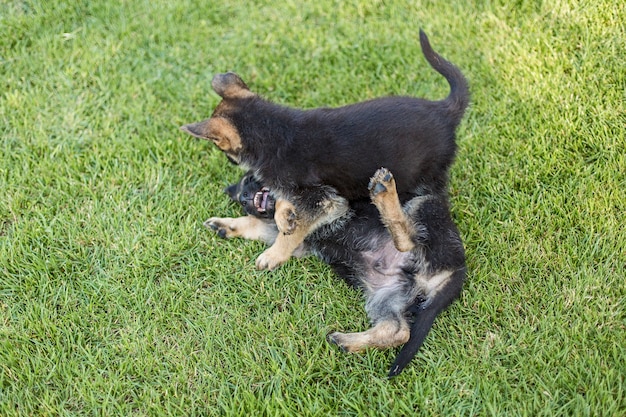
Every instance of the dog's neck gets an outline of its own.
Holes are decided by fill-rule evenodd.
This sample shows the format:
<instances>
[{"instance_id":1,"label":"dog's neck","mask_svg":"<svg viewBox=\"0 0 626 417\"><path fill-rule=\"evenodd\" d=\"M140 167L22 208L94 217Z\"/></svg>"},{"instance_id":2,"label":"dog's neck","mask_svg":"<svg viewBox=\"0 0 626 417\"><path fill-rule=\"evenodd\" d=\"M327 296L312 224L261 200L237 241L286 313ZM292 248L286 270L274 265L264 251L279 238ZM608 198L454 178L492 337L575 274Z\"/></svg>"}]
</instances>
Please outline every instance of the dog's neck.
<instances>
[{"instance_id":1,"label":"dog's neck","mask_svg":"<svg viewBox=\"0 0 626 417\"><path fill-rule=\"evenodd\" d=\"M257 178L274 190L289 188L291 184L291 179L274 175L267 175L268 172L275 172L281 168L275 164L293 163L287 156L298 152L292 152L290 148L299 146L297 133L300 128L300 124L303 119L305 111L290 108L278 105L256 97L236 114L230 115L241 137L243 145L239 164L246 169L252 170Z\"/></svg>"}]
</instances>

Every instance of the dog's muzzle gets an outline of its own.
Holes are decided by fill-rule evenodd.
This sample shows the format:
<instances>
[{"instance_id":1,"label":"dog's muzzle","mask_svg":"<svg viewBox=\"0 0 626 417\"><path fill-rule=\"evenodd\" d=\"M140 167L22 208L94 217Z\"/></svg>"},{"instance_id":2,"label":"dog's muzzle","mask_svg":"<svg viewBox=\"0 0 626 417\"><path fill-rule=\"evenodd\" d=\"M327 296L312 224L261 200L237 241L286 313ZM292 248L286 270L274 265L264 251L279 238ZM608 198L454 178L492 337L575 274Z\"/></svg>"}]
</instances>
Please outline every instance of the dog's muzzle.
<instances>
[{"instance_id":1,"label":"dog's muzzle","mask_svg":"<svg viewBox=\"0 0 626 417\"><path fill-rule=\"evenodd\" d=\"M239 198L240 203L249 214L254 214L264 218L271 218L274 216L275 204L275 199L271 196L270 191L267 187L262 187L261 189L253 194L246 192L242 193Z\"/></svg>"},{"instance_id":2,"label":"dog's muzzle","mask_svg":"<svg viewBox=\"0 0 626 417\"><path fill-rule=\"evenodd\" d=\"M253 203L256 209L260 213L266 213L269 209L274 208L269 206L273 206L273 199L271 199L269 193L269 188L263 187L260 191L256 192L253 198Z\"/></svg>"}]
</instances>

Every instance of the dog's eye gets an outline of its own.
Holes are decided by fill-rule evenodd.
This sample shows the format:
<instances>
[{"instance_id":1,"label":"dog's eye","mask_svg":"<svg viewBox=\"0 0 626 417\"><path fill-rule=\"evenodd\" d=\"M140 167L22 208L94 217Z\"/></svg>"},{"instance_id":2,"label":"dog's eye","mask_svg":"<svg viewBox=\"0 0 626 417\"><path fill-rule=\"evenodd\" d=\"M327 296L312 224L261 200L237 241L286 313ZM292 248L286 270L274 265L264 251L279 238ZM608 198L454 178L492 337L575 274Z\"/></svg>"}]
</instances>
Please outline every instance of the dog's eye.
<instances>
[{"instance_id":1,"label":"dog's eye","mask_svg":"<svg viewBox=\"0 0 626 417\"><path fill-rule=\"evenodd\" d=\"M243 197L247 199L248 197L248 192L244 192L243 195Z\"/></svg>"}]
</instances>

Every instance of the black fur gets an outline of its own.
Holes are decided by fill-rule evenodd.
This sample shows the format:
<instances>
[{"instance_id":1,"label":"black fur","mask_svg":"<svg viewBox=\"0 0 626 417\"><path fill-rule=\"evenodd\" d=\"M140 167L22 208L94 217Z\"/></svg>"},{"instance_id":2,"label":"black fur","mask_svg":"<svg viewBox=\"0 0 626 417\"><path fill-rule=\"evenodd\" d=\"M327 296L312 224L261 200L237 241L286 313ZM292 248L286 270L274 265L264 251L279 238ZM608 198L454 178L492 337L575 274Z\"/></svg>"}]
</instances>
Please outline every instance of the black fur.
<instances>
[{"instance_id":1,"label":"black fur","mask_svg":"<svg viewBox=\"0 0 626 417\"><path fill-rule=\"evenodd\" d=\"M417 247L407 256L400 256L399 252L390 249L391 235L380 219L379 212L369 199L351 200L349 214L331 224L322 227L307 237L302 252L314 254L330 265L338 275L351 285L366 292L367 310L373 325L380 318L400 314L410 322L410 338L401 349L389 371L389 377L398 375L413 358L430 330L437 315L460 295L465 276L465 265L464 250L456 227L451 219L445 194L404 195L405 202L404 207L413 223L416 231L414 239ZM254 194L264 186L249 172L237 183L229 188L239 190L239 194L229 194L232 199L240 204L240 193ZM420 289L421 281L444 271L451 272L436 293L432 296ZM376 292L371 290L372 282L397 282L400 289L382 297L377 297ZM243 206L247 214L266 219L264 213L256 213L247 206Z\"/></svg>"},{"instance_id":2,"label":"black fur","mask_svg":"<svg viewBox=\"0 0 626 417\"><path fill-rule=\"evenodd\" d=\"M273 223L268 215L256 213L248 197L235 199L240 203L246 202L248 215L263 217L262 223L249 216L237 219L211 218L205 224L224 237L244 237L262 240L273 245L257 259L257 269L272 269L297 252L313 253L329 264L348 282L366 293L366 309L373 326L369 331L357 333L334 333L328 337L344 349L355 351L361 346L395 347L405 342L388 375L395 376L408 364L423 342L436 316L459 295L465 275L464 251L458 232L450 217L446 193L448 171L456 153L455 132L469 103L468 83L457 68L433 51L425 34L420 30L420 41L423 53L430 65L447 79L451 89L448 97L437 102L410 97L386 97L333 109L325 108L302 110L276 105L254 94L235 73L217 74L212 83L214 90L223 98L210 119L181 127L185 131L198 137L212 140L231 160L250 170L258 181L270 190L281 204ZM380 193L389 197L393 215L385 218L369 200L380 203ZM398 219L404 229L394 229L393 221ZM393 196L386 176L393 180ZM375 171L370 187L367 182ZM393 172L378 170L382 166Z\"/></svg>"},{"instance_id":3,"label":"black fur","mask_svg":"<svg viewBox=\"0 0 626 417\"><path fill-rule=\"evenodd\" d=\"M264 187L259 186L259 182L254 178L251 172L243 176L240 181L225 188L225 191L233 201L240 203L246 214L253 215L260 218L267 219L271 219L274 217L275 209L275 200L272 195L267 194ZM263 209L261 209L254 199L260 194L266 194L266 199L267 203Z\"/></svg>"},{"instance_id":4,"label":"black fur","mask_svg":"<svg viewBox=\"0 0 626 417\"><path fill-rule=\"evenodd\" d=\"M455 131L461 120L469 101L468 84L460 71L433 51L425 34L420 31L420 41L424 55L433 68L446 77L451 89L448 97L440 102L411 97L385 97L333 109L325 108L302 110L280 106L256 96L238 100L237 104L219 115L228 118L239 131L243 145L240 157L241 163L253 170L266 185L274 190L298 190L323 184L334 187L339 195L351 200L368 197L367 180L381 165L394 172L398 192L412 192L419 188L427 187L432 193L445 189L448 168L453 161L456 149Z\"/></svg>"},{"instance_id":5,"label":"black fur","mask_svg":"<svg viewBox=\"0 0 626 417\"><path fill-rule=\"evenodd\" d=\"M294 196L316 193L323 199L327 190L313 189L322 186L331 187L334 193L349 200L368 197L367 185L368 177L382 165L395 173L396 187L399 193L424 192L439 192L445 189L448 171L456 152L455 133L469 102L469 91L467 82L460 70L433 51L425 34L420 29L420 41L423 53L430 65L447 79L451 89L448 97L437 102L413 97L385 97L337 108L322 108L303 110L277 105L251 92L243 81L234 73L216 74L212 83L214 90L224 98L208 120L183 126L183 130L195 136L213 140L230 159L249 169L281 199L292 201ZM304 207L296 207L296 211L308 218Z\"/></svg>"}]
</instances>

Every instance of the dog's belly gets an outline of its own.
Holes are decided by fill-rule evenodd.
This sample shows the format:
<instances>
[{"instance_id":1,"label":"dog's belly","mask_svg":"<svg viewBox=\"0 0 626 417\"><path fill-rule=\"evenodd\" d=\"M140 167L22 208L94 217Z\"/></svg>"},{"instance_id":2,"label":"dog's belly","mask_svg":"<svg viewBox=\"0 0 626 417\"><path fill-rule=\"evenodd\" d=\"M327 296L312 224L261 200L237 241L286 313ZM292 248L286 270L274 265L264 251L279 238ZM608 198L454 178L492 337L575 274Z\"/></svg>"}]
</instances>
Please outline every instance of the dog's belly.
<instances>
[{"instance_id":1,"label":"dog's belly","mask_svg":"<svg viewBox=\"0 0 626 417\"><path fill-rule=\"evenodd\" d=\"M401 252L396 249L392 240L388 239L381 244L377 249L361 252L362 258L365 264L364 272L361 278L365 288L373 292L386 287L393 287L408 283L407 277L403 268L410 260L412 256L412 252Z\"/></svg>"}]
</instances>

